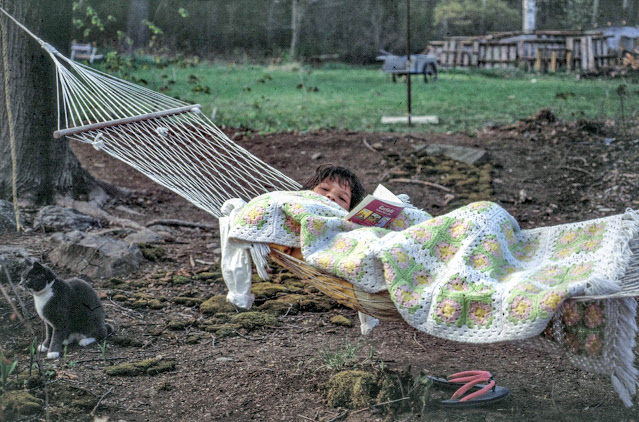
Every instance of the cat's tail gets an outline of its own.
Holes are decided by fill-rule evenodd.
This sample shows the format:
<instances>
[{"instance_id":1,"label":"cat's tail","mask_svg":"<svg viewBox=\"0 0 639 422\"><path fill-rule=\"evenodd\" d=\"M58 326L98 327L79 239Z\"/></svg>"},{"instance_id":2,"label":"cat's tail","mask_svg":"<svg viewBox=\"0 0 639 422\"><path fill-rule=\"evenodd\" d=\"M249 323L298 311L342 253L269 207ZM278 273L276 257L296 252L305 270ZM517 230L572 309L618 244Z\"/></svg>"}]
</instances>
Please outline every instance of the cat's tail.
<instances>
[{"instance_id":1,"label":"cat's tail","mask_svg":"<svg viewBox=\"0 0 639 422\"><path fill-rule=\"evenodd\" d=\"M106 323L105 326L107 332L106 336L111 336L114 332L115 330L113 325L109 323Z\"/></svg>"}]
</instances>

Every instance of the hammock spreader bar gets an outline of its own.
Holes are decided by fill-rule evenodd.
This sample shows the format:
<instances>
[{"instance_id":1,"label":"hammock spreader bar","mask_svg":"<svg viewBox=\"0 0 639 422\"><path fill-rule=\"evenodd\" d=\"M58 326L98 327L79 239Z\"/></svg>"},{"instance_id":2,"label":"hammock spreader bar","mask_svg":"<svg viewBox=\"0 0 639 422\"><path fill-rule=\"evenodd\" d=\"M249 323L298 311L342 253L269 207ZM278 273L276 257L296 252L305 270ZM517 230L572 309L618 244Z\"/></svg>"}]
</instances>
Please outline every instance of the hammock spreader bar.
<instances>
[{"instance_id":1,"label":"hammock spreader bar","mask_svg":"<svg viewBox=\"0 0 639 422\"><path fill-rule=\"evenodd\" d=\"M151 113L103 122L74 127L55 131L53 137L57 139L66 136L72 136L83 132L87 132L130 123L139 122L152 119L180 114L188 112L201 112L200 104L196 104L177 108Z\"/></svg>"}]
</instances>

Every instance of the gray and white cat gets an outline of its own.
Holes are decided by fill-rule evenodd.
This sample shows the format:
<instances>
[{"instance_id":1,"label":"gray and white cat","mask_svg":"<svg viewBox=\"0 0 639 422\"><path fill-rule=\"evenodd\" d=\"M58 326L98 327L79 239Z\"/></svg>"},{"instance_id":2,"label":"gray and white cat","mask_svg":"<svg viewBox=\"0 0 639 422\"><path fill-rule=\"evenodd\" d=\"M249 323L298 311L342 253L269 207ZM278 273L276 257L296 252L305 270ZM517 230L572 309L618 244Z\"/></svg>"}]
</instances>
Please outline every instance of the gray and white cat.
<instances>
[{"instance_id":1,"label":"gray and white cat","mask_svg":"<svg viewBox=\"0 0 639 422\"><path fill-rule=\"evenodd\" d=\"M23 272L22 276L21 285L32 292L37 313L44 322L45 330L45 341L39 346L38 351L43 352L48 351L47 358L52 359L58 358L65 345L77 340L82 347L109 336L114 330L113 326L105 323L105 313L97 294L90 284L78 278L72 278L67 281L57 277L52 270L36 261L31 267Z\"/></svg>"}]
</instances>

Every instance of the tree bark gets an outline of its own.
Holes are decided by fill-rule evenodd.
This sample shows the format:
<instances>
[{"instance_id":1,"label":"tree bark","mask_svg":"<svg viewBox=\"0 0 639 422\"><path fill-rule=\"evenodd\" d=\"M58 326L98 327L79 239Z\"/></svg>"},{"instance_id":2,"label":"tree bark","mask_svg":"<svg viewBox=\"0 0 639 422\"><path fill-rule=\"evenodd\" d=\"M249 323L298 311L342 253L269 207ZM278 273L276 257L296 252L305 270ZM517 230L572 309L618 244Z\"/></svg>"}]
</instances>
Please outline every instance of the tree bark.
<instances>
[{"instance_id":1,"label":"tree bark","mask_svg":"<svg viewBox=\"0 0 639 422\"><path fill-rule=\"evenodd\" d=\"M522 4L523 12L523 32L531 32L535 30L536 22L535 23L536 11L536 0L523 0Z\"/></svg>"},{"instance_id":2,"label":"tree bark","mask_svg":"<svg viewBox=\"0 0 639 422\"><path fill-rule=\"evenodd\" d=\"M14 177L19 200L39 204L48 204L53 202L58 194L78 196L89 193L96 183L80 165L66 140L55 140L52 135L57 126L56 87L55 68L48 55L32 37L1 13L2 22L6 39L1 45L7 45L7 51L3 51L0 81L0 166L0 199L12 200ZM68 51L71 37L71 0L44 1L30 0L3 0L2 7L32 32L62 52ZM12 117L16 164L14 172L11 148L7 103L7 93ZM8 77L8 93L4 87L5 77ZM5 73L4 59L9 70Z\"/></svg>"},{"instance_id":3,"label":"tree bark","mask_svg":"<svg viewBox=\"0 0 639 422\"><path fill-rule=\"evenodd\" d=\"M150 35L148 27L142 23L144 20L148 20L150 15L150 9L149 0L132 0L129 7L129 12L127 18L127 36L132 42L127 49L129 54L138 49L147 47L149 43Z\"/></svg>"}]
</instances>

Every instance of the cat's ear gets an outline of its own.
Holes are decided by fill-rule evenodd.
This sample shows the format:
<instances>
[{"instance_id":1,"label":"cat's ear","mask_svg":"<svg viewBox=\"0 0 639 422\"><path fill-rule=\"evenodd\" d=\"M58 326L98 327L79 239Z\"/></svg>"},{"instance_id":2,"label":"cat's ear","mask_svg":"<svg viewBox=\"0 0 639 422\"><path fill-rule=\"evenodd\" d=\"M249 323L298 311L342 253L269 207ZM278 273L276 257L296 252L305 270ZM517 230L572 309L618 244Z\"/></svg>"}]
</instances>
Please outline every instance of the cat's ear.
<instances>
[{"instance_id":1,"label":"cat's ear","mask_svg":"<svg viewBox=\"0 0 639 422\"><path fill-rule=\"evenodd\" d=\"M34 261L33 264L33 268L36 269L42 269L44 268L38 261Z\"/></svg>"}]
</instances>

